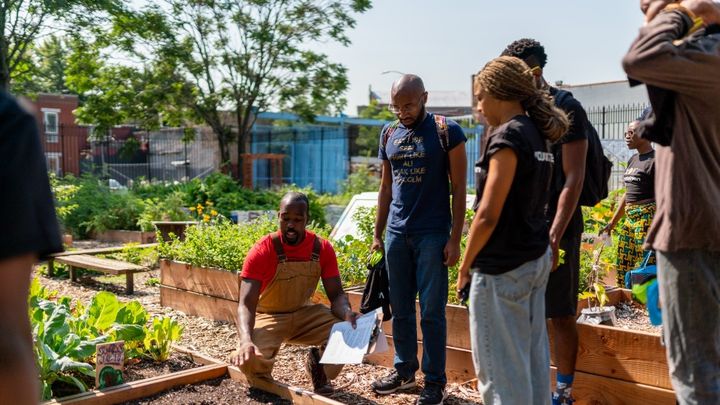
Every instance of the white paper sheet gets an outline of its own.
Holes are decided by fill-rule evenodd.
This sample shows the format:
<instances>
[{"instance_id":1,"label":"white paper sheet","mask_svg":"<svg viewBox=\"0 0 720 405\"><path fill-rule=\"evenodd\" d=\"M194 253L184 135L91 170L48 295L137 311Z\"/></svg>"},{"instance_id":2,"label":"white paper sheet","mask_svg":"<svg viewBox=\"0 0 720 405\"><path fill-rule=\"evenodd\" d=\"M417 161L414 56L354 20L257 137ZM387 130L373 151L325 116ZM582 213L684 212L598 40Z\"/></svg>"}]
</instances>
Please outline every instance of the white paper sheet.
<instances>
[{"instance_id":1,"label":"white paper sheet","mask_svg":"<svg viewBox=\"0 0 720 405\"><path fill-rule=\"evenodd\" d=\"M319 363L328 364L358 364L362 363L363 357L368 351L369 341L372 333L377 323L377 313L374 311L361 316L356 319L356 329L353 329L350 322L345 321L334 324L331 330L329 340L322 357Z\"/></svg>"}]
</instances>

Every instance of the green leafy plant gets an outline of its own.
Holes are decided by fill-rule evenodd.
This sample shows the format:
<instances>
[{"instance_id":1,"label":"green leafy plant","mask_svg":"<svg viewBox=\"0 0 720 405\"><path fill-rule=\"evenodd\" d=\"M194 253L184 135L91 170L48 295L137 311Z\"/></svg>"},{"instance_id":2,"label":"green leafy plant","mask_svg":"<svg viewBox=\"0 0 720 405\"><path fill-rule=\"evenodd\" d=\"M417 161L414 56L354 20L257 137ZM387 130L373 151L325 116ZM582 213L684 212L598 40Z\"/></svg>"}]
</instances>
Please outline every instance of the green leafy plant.
<instances>
[{"instance_id":1,"label":"green leafy plant","mask_svg":"<svg viewBox=\"0 0 720 405\"><path fill-rule=\"evenodd\" d=\"M239 271L248 252L255 242L265 235L277 230L277 224L272 220L264 217L250 223L238 225L226 219L212 224L201 224L186 228L184 242L172 234L170 240L160 242L158 249L161 257L177 261L189 263L195 266L220 268L231 271Z\"/></svg>"},{"instance_id":2,"label":"green leafy plant","mask_svg":"<svg viewBox=\"0 0 720 405\"><path fill-rule=\"evenodd\" d=\"M148 198L144 200L144 209L140 215L137 224L142 231L150 231L154 230L153 221L186 221L192 218L185 205L184 198L184 194L180 191L175 191L162 197L158 197Z\"/></svg>"},{"instance_id":3,"label":"green leafy plant","mask_svg":"<svg viewBox=\"0 0 720 405\"><path fill-rule=\"evenodd\" d=\"M81 392L86 391L94 382L95 371L92 365L96 344L121 340L125 341L126 358L137 357L144 354L145 325L149 315L138 301L121 303L114 294L107 292L97 293L87 307L78 300L73 307L70 297L60 297L55 300L56 293L43 288L36 279L31 284L29 299L29 313L34 340L34 350L44 399L50 399L53 395L53 386L57 381L69 384Z\"/></svg>"},{"instance_id":4,"label":"green leafy plant","mask_svg":"<svg viewBox=\"0 0 720 405\"><path fill-rule=\"evenodd\" d=\"M145 285L151 287L158 286L160 283L160 279L153 277L151 277L145 281Z\"/></svg>"},{"instance_id":5,"label":"green leafy plant","mask_svg":"<svg viewBox=\"0 0 720 405\"><path fill-rule=\"evenodd\" d=\"M169 357L171 350L172 343L180 340L183 330L183 326L178 323L174 320L168 317L161 318L153 318L151 327L145 329L144 347L147 355L155 361L158 362L166 361Z\"/></svg>"},{"instance_id":6,"label":"green leafy plant","mask_svg":"<svg viewBox=\"0 0 720 405\"><path fill-rule=\"evenodd\" d=\"M158 266L157 265L159 256L156 248L154 247L138 248L139 243L133 242L124 245L122 251L100 256L102 256L151 268Z\"/></svg>"},{"instance_id":7,"label":"green leafy plant","mask_svg":"<svg viewBox=\"0 0 720 405\"><path fill-rule=\"evenodd\" d=\"M601 239L598 239L597 242L592 245L592 250L593 260L590 266L590 271L585 274L585 284L587 287L578 294L578 299L587 299L590 305L593 301L602 307L609 301L602 280L606 272L601 260L602 255L605 245Z\"/></svg>"}]
</instances>

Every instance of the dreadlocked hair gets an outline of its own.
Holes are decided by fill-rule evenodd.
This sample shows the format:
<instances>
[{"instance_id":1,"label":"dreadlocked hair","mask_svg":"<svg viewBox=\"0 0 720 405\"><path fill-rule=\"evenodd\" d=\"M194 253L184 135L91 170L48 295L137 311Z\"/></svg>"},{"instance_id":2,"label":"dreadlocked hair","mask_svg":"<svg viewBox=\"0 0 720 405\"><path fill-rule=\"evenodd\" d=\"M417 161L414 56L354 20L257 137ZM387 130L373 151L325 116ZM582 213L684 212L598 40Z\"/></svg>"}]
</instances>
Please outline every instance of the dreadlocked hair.
<instances>
[{"instance_id":1,"label":"dreadlocked hair","mask_svg":"<svg viewBox=\"0 0 720 405\"><path fill-rule=\"evenodd\" d=\"M568 131L570 124L567 114L555 106L552 98L546 90L541 90L536 88L533 78L532 70L519 58L507 56L501 56L489 62L475 77L475 84L476 93L480 90L500 100L511 101L519 101L529 116L547 139L553 142L559 139Z\"/></svg>"},{"instance_id":2,"label":"dreadlocked hair","mask_svg":"<svg viewBox=\"0 0 720 405\"><path fill-rule=\"evenodd\" d=\"M504 56L511 56L519 58L526 61L528 57L533 56L536 58L541 68L544 68L547 62L547 56L544 48L539 42L534 39L528 38L522 38L508 45L501 55Z\"/></svg>"}]
</instances>

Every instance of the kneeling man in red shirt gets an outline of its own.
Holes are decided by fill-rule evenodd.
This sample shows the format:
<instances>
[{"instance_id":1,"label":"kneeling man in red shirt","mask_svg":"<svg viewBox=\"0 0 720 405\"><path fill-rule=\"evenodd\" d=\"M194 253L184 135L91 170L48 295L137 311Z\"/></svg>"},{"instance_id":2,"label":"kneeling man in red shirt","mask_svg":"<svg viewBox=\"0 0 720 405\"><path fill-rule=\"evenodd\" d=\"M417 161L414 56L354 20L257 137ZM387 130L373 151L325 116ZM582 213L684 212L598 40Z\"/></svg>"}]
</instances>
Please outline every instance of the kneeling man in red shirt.
<instances>
[{"instance_id":1,"label":"kneeling man in red shirt","mask_svg":"<svg viewBox=\"0 0 720 405\"><path fill-rule=\"evenodd\" d=\"M283 343L288 343L312 346L308 354L306 368L311 378L315 393L332 393L328 380L337 376L342 366L319 364L321 347L327 342L332 325L343 320L351 322L354 327L357 314L352 310L342 287L336 256L331 244L314 233L305 229L309 218L309 201L303 193L291 192L282 197L278 215L280 231L265 236L253 246L247 256L242 269L238 315L239 340L237 350L231 355L231 362L249 376L270 378L276 355ZM310 300L321 278L331 304L330 308L322 304L312 304Z\"/></svg>"}]
</instances>

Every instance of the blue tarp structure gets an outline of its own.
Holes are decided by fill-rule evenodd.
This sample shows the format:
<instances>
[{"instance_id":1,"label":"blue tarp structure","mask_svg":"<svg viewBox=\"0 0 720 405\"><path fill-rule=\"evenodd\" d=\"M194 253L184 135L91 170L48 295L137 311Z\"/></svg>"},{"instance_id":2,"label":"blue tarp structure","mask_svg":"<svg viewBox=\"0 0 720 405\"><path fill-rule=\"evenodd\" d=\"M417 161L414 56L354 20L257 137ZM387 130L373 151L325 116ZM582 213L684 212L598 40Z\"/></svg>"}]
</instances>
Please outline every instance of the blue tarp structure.
<instances>
[{"instance_id":1,"label":"blue tarp structure","mask_svg":"<svg viewBox=\"0 0 720 405\"><path fill-rule=\"evenodd\" d=\"M314 124L301 124L290 126L255 125L252 130L251 153L275 153L284 154L282 179L283 183L291 183L302 187L309 186L319 193L338 193L341 182L347 178L350 168L350 138L347 127L354 125L374 126L378 128L378 134L386 121L339 116L341 117L316 117ZM468 161L468 187L474 187L474 162L478 159L479 141L483 128L479 126L471 129L465 129L468 142L466 146ZM268 161L259 160L253 163L253 183L257 187L269 187L272 179ZM272 120L297 121L299 117L286 113L260 113L257 119Z\"/></svg>"}]
</instances>

